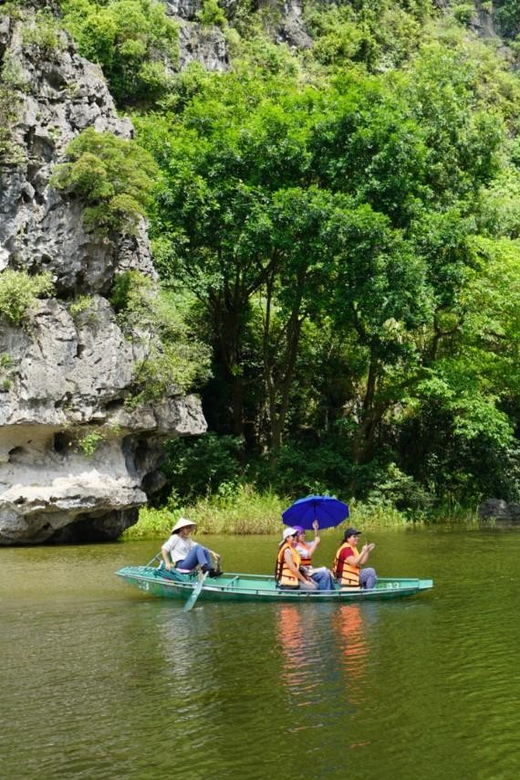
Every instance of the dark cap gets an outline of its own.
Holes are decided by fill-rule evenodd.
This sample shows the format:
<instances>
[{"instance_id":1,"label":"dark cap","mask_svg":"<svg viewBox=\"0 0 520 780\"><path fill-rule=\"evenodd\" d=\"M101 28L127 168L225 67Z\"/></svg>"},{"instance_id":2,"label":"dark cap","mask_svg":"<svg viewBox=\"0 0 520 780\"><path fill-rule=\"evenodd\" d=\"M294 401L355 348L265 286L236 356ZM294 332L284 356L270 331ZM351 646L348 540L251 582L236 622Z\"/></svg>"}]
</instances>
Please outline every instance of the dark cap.
<instances>
[{"instance_id":1,"label":"dark cap","mask_svg":"<svg viewBox=\"0 0 520 780\"><path fill-rule=\"evenodd\" d=\"M360 535L362 532L354 528L350 527L348 528L347 528L344 534L344 538L345 540L349 538L350 536L355 535Z\"/></svg>"}]
</instances>

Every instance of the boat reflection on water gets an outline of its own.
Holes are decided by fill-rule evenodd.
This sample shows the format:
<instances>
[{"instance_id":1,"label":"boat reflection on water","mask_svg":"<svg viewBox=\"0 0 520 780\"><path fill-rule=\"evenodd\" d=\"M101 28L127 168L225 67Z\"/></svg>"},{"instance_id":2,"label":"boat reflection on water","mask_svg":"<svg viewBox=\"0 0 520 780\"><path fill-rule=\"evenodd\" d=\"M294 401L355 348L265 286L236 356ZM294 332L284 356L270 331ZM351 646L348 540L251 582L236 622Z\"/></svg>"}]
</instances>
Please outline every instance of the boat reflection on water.
<instances>
[{"instance_id":1,"label":"boat reflection on water","mask_svg":"<svg viewBox=\"0 0 520 780\"><path fill-rule=\"evenodd\" d=\"M296 604L282 604L278 607L277 622L279 643L283 651L283 660L282 679L296 707L306 707L315 705L321 700L321 692L324 682L324 654L330 654L330 646L326 647L328 631L323 631L325 618L326 623L331 611L327 604L325 609L304 608Z\"/></svg>"},{"instance_id":2,"label":"boat reflection on water","mask_svg":"<svg viewBox=\"0 0 520 780\"><path fill-rule=\"evenodd\" d=\"M285 604L279 606L278 617L278 630L280 643L284 652L284 674L285 682L291 690L300 697L305 697L306 692L310 691L317 685L317 681L310 678L308 674L308 664L313 655L312 649L306 639L310 632L310 641L312 645L313 618L312 614L313 610L302 610L296 605Z\"/></svg>"},{"instance_id":3,"label":"boat reflection on water","mask_svg":"<svg viewBox=\"0 0 520 780\"><path fill-rule=\"evenodd\" d=\"M341 605L338 610L336 628L341 660L349 691L349 698L352 706L359 706L365 699L365 688L364 681L369 649L365 621L366 617L360 604Z\"/></svg>"},{"instance_id":4,"label":"boat reflection on water","mask_svg":"<svg viewBox=\"0 0 520 780\"><path fill-rule=\"evenodd\" d=\"M322 605L318 608L311 609L296 605L287 604L278 606L278 640L283 652L282 680L293 700L294 706L315 708L323 695L323 686L327 687L328 697L336 695L343 704L346 712L354 712L366 702L366 688L365 681L370 650L370 645L367 636L374 614L369 605L354 604L342 605Z\"/></svg>"}]
</instances>

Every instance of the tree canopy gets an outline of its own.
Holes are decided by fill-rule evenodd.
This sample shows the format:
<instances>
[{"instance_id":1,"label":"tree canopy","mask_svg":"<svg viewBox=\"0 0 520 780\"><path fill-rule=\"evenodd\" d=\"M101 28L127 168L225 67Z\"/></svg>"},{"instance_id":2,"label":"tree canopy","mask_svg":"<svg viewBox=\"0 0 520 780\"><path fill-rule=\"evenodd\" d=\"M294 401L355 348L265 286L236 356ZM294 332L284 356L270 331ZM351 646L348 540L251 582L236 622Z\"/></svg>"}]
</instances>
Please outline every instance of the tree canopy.
<instances>
[{"instance_id":1,"label":"tree canopy","mask_svg":"<svg viewBox=\"0 0 520 780\"><path fill-rule=\"evenodd\" d=\"M511 62L515 58L516 11L509 0L499 5L496 20L511 46L505 53L468 30L468 10L459 3L441 11L420 0L399 5L392 0L360 0L348 5L308 3L301 22L311 44L298 51L271 40L276 17L240 4L226 18L217 4L203 6L196 21L200 26L217 25L225 37L231 62L226 72L207 72L198 62L176 71L177 31L164 6L151 0L62 0L63 21L86 56L100 63L120 108L132 112L137 143L153 156L159 174L155 177L148 158L134 156L135 169L156 179L151 198L138 199L138 210L148 208L156 267L171 300L182 306L197 350L204 341L211 351L212 373L190 369L191 383L200 391L211 432L206 451L216 458L220 439L223 463L235 458L237 475L294 493L318 488L361 497L386 487L394 502L414 508L445 500L475 503L484 494L519 497L517 358L519 343L520 222L519 81ZM204 443L171 447L170 477L175 488L175 462L186 464L190 446L202 463ZM83 147L61 173L63 186L80 186Z\"/></svg>"}]
</instances>

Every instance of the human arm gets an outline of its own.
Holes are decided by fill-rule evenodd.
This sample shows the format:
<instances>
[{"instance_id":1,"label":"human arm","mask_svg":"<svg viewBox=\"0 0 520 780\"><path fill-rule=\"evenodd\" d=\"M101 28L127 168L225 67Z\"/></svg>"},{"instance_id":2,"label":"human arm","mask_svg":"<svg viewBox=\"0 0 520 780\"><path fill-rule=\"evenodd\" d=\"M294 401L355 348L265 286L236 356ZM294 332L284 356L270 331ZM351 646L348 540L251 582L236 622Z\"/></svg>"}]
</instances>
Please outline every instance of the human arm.
<instances>
[{"instance_id":1,"label":"human arm","mask_svg":"<svg viewBox=\"0 0 520 780\"><path fill-rule=\"evenodd\" d=\"M318 534L319 524L317 520L314 520L312 526L315 534L313 542L309 545L307 549L308 555L311 558L321 541L321 539Z\"/></svg>"},{"instance_id":2,"label":"human arm","mask_svg":"<svg viewBox=\"0 0 520 780\"><path fill-rule=\"evenodd\" d=\"M358 567L364 565L367 561L369 557L370 553L375 548L375 544L371 543L372 544L365 544L362 548L360 553L357 556L352 548L348 548L347 553L345 557L345 561L350 565ZM348 550L350 550L350 555Z\"/></svg>"},{"instance_id":3,"label":"human arm","mask_svg":"<svg viewBox=\"0 0 520 780\"><path fill-rule=\"evenodd\" d=\"M165 549L164 545L161 549L162 556L165 566L165 567L169 572L171 569L171 559L169 553L169 551Z\"/></svg>"},{"instance_id":4,"label":"human arm","mask_svg":"<svg viewBox=\"0 0 520 780\"><path fill-rule=\"evenodd\" d=\"M217 565L217 567L219 563L221 558L220 554L216 553L215 551L211 550L208 547L208 551L212 557L213 557L215 562Z\"/></svg>"},{"instance_id":5,"label":"human arm","mask_svg":"<svg viewBox=\"0 0 520 780\"><path fill-rule=\"evenodd\" d=\"M172 562L171 553L177 545L179 538L181 538L176 535L172 535L161 547L161 552L164 563L167 570L171 570L172 566Z\"/></svg>"},{"instance_id":6,"label":"human arm","mask_svg":"<svg viewBox=\"0 0 520 780\"><path fill-rule=\"evenodd\" d=\"M290 549L286 549L284 553L284 560L288 567L298 580L306 584L310 584L315 585L314 581L310 578L304 575L299 569L294 562Z\"/></svg>"}]
</instances>

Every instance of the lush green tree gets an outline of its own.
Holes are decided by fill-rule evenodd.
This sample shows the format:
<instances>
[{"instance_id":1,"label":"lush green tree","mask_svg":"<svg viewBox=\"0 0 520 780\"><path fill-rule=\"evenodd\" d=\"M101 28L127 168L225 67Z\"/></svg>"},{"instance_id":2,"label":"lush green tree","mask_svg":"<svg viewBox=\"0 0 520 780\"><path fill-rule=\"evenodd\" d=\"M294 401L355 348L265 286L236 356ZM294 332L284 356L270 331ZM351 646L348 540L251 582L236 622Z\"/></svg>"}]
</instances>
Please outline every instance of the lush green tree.
<instances>
[{"instance_id":1,"label":"lush green tree","mask_svg":"<svg viewBox=\"0 0 520 780\"><path fill-rule=\"evenodd\" d=\"M167 93L171 83L164 60L172 66L176 64L178 56L178 25L166 15L164 5L153 0L61 0L60 4L62 11L64 24L76 41L82 54L87 58L101 66L112 93L118 103L123 106L152 103Z\"/></svg>"},{"instance_id":2,"label":"lush green tree","mask_svg":"<svg viewBox=\"0 0 520 780\"><path fill-rule=\"evenodd\" d=\"M163 279L175 286L188 287L197 298L201 327L214 346L214 376L204 395L210 421L218 431L245 438L284 469L301 457L313 464L299 484L325 487L310 451L333 446L325 482L333 483L333 467L343 476L337 480L368 492L371 478L405 492L412 490L404 472L394 479L384 464L394 460L422 483L414 486L428 504L431 484L427 465L439 457L438 451L410 447L409 434L430 420L466 454L468 470L450 482L451 495L461 496L484 480L476 465L485 440L495 454L514 451L514 391L506 392L491 375L491 348L477 344L476 310L492 316L492 302L474 282L486 279L492 288L496 268L491 259L498 235L516 237L516 177L514 161L518 87L498 56L451 25L428 30L405 44L406 33L427 11L415 5L392 40L376 30L374 5L362 3L347 9L332 8L320 18L315 8L309 16L318 39L313 63L307 53L298 64L257 41L243 48L234 72L212 76L195 67L178 77L168 99L169 112L137 119L138 132L164 172L166 185L152 209L156 261ZM268 465L258 467L258 480L284 478ZM446 457L438 473L447 474L456 461ZM341 68L346 61L364 63L373 75L360 67ZM335 30L331 20L338 18L343 26ZM484 252L479 235L490 243Z\"/></svg>"},{"instance_id":3,"label":"lush green tree","mask_svg":"<svg viewBox=\"0 0 520 780\"><path fill-rule=\"evenodd\" d=\"M285 189L306 179L307 155L305 147L307 104L301 106L299 96L278 107L268 94L250 94L242 84L231 78L223 85L222 94L196 96L180 118L174 115L163 121L141 122L139 126L148 147L154 150L168 177L168 187L158 199L156 229L160 237L159 267L164 275L183 279L204 304L213 327L218 359L232 387L232 433L243 434L244 374L244 344L253 298L266 292L269 329L272 292L275 274L283 267L292 279L299 274L290 264L305 258L296 252L291 209L296 213L295 200ZM293 307L288 316L295 328L288 340L298 341L298 316Z\"/></svg>"}]
</instances>

